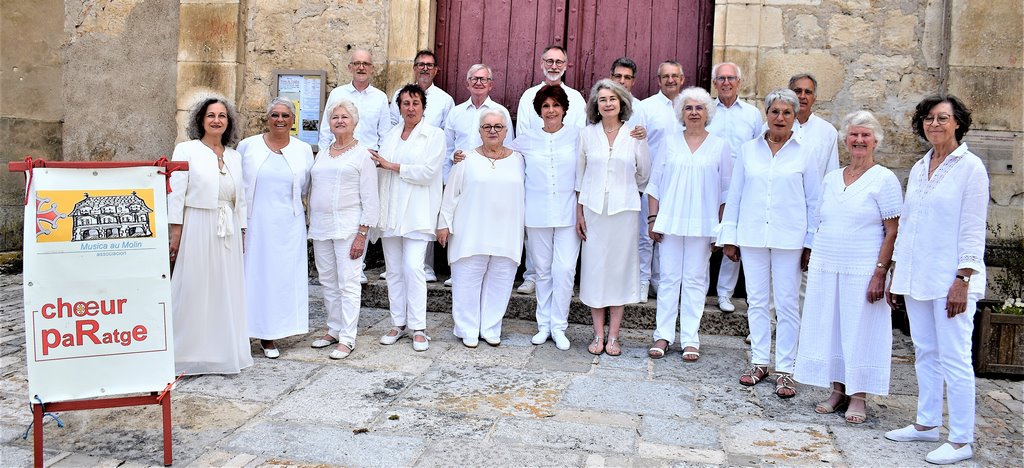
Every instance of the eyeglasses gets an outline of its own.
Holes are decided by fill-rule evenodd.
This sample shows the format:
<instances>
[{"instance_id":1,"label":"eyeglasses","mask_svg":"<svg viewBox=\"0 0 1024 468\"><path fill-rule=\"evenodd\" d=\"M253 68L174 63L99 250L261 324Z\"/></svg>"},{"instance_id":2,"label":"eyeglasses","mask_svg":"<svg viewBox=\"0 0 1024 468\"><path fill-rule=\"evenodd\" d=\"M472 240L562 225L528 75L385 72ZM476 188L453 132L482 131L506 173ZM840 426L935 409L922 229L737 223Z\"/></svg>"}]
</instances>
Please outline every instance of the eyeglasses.
<instances>
[{"instance_id":1,"label":"eyeglasses","mask_svg":"<svg viewBox=\"0 0 1024 468\"><path fill-rule=\"evenodd\" d=\"M349 65L357 68L360 67L372 67L373 65L371 62L359 61L355 62L350 62L350 64Z\"/></svg>"},{"instance_id":2,"label":"eyeglasses","mask_svg":"<svg viewBox=\"0 0 1024 468\"><path fill-rule=\"evenodd\" d=\"M287 119L292 117L292 113L280 113L274 112L269 115L270 118L275 119Z\"/></svg>"},{"instance_id":3,"label":"eyeglasses","mask_svg":"<svg viewBox=\"0 0 1024 468\"><path fill-rule=\"evenodd\" d=\"M935 123L939 125L944 125L948 123L952 117L951 115L947 114L941 114L934 116L925 116L922 120L925 125L929 125Z\"/></svg>"},{"instance_id":4,"label":"eyeglasses","mask_svg":"<svg viewBox=\"0 0 1024 468\"><path fill-rule=\"evenodd\" d=\"M506 126L499 124L490 125L492 124L481 125L480 128L481 130L488 133L499 133L506 129Z\"/></svg>"},{"instance_id":5,"label":"eyeglasses","mask_svg":"<svg viewBox=\"0 0 1024 468\"><path fill-rule=\"evenodd\" d=\"M737 76L719 76L715 78L715 80L721 83L727 82L734 83L738 81L739 80Z\"/></svg>"},{"instance_id":6,"label":"eyeglasses","mask_svg":"<svg viewBox=\"0 0 1024 468\"><path fill-rule=\"evenodd\" d=\"M705 110L705 106L701 105L694 106L692 105L687 105L682 108L686 112L691 112L693 111L702 112Z\"/></svg>"},{"instance_id":7,"label":"eyeglasses","mask_svg":"<svg viewBox=\"0 0 1024 468\"><path fill-rule=\"evenodd\" d=\"M468 80L469 82L474 83L480 84L492 81L492 78L488 77L470 77Z\"/></svg>"},{"instance_id":8,"label":"eyeglasses","mask_svg":"<svg viewBox=\"0 0 1024 468\"><path fill-rule=\"evenodd\" d=\"M663 75L659 75L659 79L664 79L681 80L684 76L680 74L665 74Z\"/></svg>"},{"instance_id":9,"label":"eyeglasses","mask_svg":"<svg viewBox=\"0 0 1024 468\"><path fill-rule=\"evenodd\" d=\"M635 76L634 75L622 74L612 74L611 77L617 80L625 80L630 81L634 80Z\"/></svg>"},{"instance_id":10,"label":"eyeglasses","mask_svg":"<svg viewBox=\"0 0 1024 468\"><path fill-rule=\"evenodd\" d=\"M435 63L423 62L417 62L413 65L418 68L433 69L436 65Z\"/></svg>"},{"instance_id":11,"label":"eyeglasses","mask_svg":"<svg viewBox=\"0 0 1024 468\"><path fill-rule=\"evenodd\" d=\"M558 66L564 66L567 62L564 60L546 59L542 59L543 63L549 66L557 65Z\"/></svg>"}]
</instances>

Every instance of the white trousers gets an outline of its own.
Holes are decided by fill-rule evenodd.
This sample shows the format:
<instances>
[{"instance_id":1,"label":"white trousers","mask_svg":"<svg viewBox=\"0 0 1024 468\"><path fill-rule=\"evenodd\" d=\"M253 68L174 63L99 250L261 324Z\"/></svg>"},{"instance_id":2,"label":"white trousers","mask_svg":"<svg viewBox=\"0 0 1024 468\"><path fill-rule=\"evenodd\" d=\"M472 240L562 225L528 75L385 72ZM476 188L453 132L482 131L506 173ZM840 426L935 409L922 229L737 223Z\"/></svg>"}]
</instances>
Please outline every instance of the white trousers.
<instances>
[{"instance_id":1,"label":"white trousers","mask_svg":"<svg viewBox=\"0 0 1024 468\"><path fill-rule=\"evenodd\" d=\"M452 276L452 314L455 326L453 332L457 338L500 338L502 321L509 301L513 284L518 266L517 262L506 257L483 255L475 255L457 260L451 264Z\"/></svg>"},{"instance_id":2,"label":"white trousers","mask_svg":"<svg viewBox=\"0 0 1024 468\"><path fill-rule=\"evenodd\" d=\"M352 260L349 254L356 235L343 239L313 240L314 259L322 289L327 316L328 333L352 349L355 345L361 302L360 274L362 270L362 257Z\"/></svg>"},{"instance_id":3,"label":"white trousers","mask_svg":"<svg viewBox=\"0 0 1024 468\"><path fill-rule=\"evenodd\" d=\"M557 331L564 332L567 328L567 321L574 285L576 265L580 250L581 242L576 232L575 226L551 228L527 228L527 254L535 267L536 277L536 297L537 301L536 316L538 331L547 332Z\"/></svg>"},{"instance_id":4,"label":"white trousers","mask_svg":"<svg viewBox=\"0 0 1024 468\"><path fill-rule=\"evenodd\" d=\"M717 285L717 296L731 298L735 292L739 277L741 265L740 262L734 262L723 255L720 267Z\"/></svg>"},{"instance_id":5,"label":"white trousers","mask_svg":"<svg viewBox=\"0 0 1024 468\"><path fill-rule=\"evenodd\" d=\"M423 259L430 241L394 236L381 239L386 264L389 306L394 326L400 327L407 326L413 330L426 330L426 285Z\"/></svg>"},{"instance_id":6,"label":"white trousers","mask_svg":"<svg viewBox=\"0 0 1024 468\"><path fill-rule=\"evenodd\" d=\"M658 285L656 325L653 340L666 340L670 344L674 343L676 321L679 316L679 330L681 347L700 347L698 332L703 313L709 278L709 263L713 238L665 235L660 243L659 252L661 275Z\"/></svg>"},{"instance_id":7,"label":"white trousers","mask_svg":"<svg viewBox=\"0 0 1024 468\"><path fill-rule=\"evenodd\" d=\"M775 371L780 372L793 373L796 354L800 322L799 305L799 292L802 274L800 267L802 249L784 249L741 247L741 256L743 267L746 272L748 301L748 322L751 335L752 365L768 365L770 361L770 353L772 336L769 303L774 302L777 321L775 340Z\"/></svg>"},{"instance_id":8,"label":"white trousers","mask_svg":"<svg viewBox=\"0 0 1024 468\"><path fill-rule=\"evenodd\" d=\"M530 250L531 249L529 239L529 229L527 229L526 238L524 241L524 255L525 269L523 276L524 281L533 281L536 283L538 280L538 276Z\"/></svg>"},{"instance_id":9,"label":"white trousers","mask_svg":"<svg viewBox=\"0 0 1024 468\"><path fill-rule=\"evenodd\" d=\"M647 220L649 213L649 199L647 195L641 195L641 211L639 219L639 236L638 249L640 265L640 283L658 284L659 278L659 262L660 256L656 251L661 247L649 237L649 233ZM642 297L646 297L649 291L640 291Z\"/></svg>"},{"instance_id":10,"label":"white trousers","mask_svg":"<svg viewBox=\"0 0 1024 468\"><path fill-rule=\"evenodd\" d=\"M972 295L968 299L966 312L949 319L945 311L946 298L923 301L916 300L904 295L915 351L915 366L919 389L917 423L926 426L943 426L943 392L945 388L949 417L949 442L960 443L972 443L974 439L975 413L975 379L972 363L972 349L973 317L976 310L977 297Z\"/></svg>"}]
</instances>

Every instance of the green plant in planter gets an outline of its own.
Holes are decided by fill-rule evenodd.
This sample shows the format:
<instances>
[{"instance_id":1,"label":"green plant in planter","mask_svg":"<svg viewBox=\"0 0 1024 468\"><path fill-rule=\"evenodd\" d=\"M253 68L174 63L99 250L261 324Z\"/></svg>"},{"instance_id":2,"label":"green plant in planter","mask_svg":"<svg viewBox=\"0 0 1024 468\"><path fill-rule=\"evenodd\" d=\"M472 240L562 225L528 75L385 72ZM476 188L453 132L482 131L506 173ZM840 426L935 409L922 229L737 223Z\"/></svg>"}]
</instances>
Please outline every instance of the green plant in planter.
<instances>
[{"instance_id":1,"label":"green plant in planter","mask_svg":"<svg viewBox=\"0 0 1024 468\"><path fill-rule=\"evenodd\" d=\"M1003 269L992 277L992 290L1006 301L1002 305L995 308L992 312L1016 315L1024 315L1024 228L1016 224L1010 231L1009 239L1003 241L1007 248L1001 250L1002 257L999 262L1003 264ZM994 228L990 226L990 230L998 239L1004 227L998 223Z\"/></svg>"}]
</instances>

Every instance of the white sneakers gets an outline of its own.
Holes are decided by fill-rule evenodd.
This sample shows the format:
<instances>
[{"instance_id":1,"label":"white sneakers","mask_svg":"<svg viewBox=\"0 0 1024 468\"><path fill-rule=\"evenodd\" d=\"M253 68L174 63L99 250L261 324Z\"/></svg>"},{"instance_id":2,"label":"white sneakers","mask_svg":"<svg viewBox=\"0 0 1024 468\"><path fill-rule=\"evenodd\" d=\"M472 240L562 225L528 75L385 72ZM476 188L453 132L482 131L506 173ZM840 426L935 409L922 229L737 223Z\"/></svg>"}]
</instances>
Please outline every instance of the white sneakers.
<instances>
[{"instance_id":1,"label":"white sneakers","mask_svg":"<svg viewBox=\"0 0 1024 468\"><path fill-rule=\"evenodd\" d=\"M469 348L475 348L478 346L479 342L478 338L474 337L467 337L462 339L463 345Z\"/></svg>"},{"instance_id":2,"label":"white sneakers","mask_svg":"<svg viewBox=\"0 0 1024 468\"><path fill-rule=\"evenodd\" d=\"M437 277L432 267L425 266L424 269L425 275L425 279L427 283L433 283L438 281Z\"/></svg>"},{"instance_id":3,"label":"white sneakers","mask_svg":"<svg viewBox=\"0 0 1024 468\"><path fill-rule=\"evenodd\" d=\"M383 272L379 274L379 279L384 280L386 280L387 272L388 271L383 271Z\"/></svg>"},{"instance_id":4,"label":"white sneakers","mask_svg":"<svg viewBox=\"0 0 1024 468\"><path fill-rule=\"evenodd\" d=\"M360 284L364 285L367 284L368 284L368 279L364 272L361 272L360 275Z\"/></svg>"},{"instance_id":5,"label":"white sneakers","mask_svg":"<svg viewBox=\"0 0 1024 468\"><path fill-rule=\"evenodd\" d=\"M501 342L500 337L483 337L483 339L488 345L493 346L499 346Z\"/></svg>"},{"instance_id":6,"label":"white sneakers","mask_svg":"<svg viewBox=\"0 0 1024 468\"><path fill-rule=\"evenodd\" d=\"M725 313L731 313L736 310L735 305L731 302L731 298L724 296L718 296L718 305L720 310Z\"/></svg>"},{"instance_id":7,"label":"white sneakers","mask_svg":"<svg viewBox=\"0 0 1024 468\"><path fill-rule=\"evenodd\" d=\"M531 343L534 345L540 345L546 342L550 335L547 330L541 330L531 338Z\"/></svg>"},{"instance_id":8,"label":"white sneakers","mask_svg":"<svg viewBox=\"0 0 1024 468\"><path fill-rule=\"evenodd\" d=\"M926 455L925 460L930 463L943 465L950 464L969 459L973 457L973 451L970 444L966 444L958 449L953 447L950 443L944 443L938 448L930 452ZM885 438L893 441L902 442L912 442L916 441L935 442L939 440L940 434L938 427L923 431L917 430L913 424L903 428L889 431L885 433Z\"/></svg>"},{"instance_id":9,"label":"white sneakers","mask_svg":"<svg viewBox=\"0 0 1024 468\"><path fill-rule=\"evenodd\" d=\"M447 278L443 283L443 285L447 287L451 287L453 283L451 278Z\"/></svg>"},{"instance_id":10,"label":"white sneakers","mask_svg":"<svg viewBox=\"0 0 1024 468\"><path fill-rule=\"evenodd\" d=\"M515 290L520 294L531 294L535 293L536 285L534 281L528 280L524 280L523 283Z\"/></svg>"},{"instance_id":11,"label":"white sneakers","mask_svg":"<svg viewBox=\"0 0 1024 468\"><path fill-rule=\"evenodd\" d=\"M650 291L650 283L646 281L642 281L639 288L640 298L639 303L644 304L648 302L649 295Z\"/></svg>"},{"instance_id":12,"label":"white sneakers","mask_svg":"<svg viewBox=\"0 0 1024 468\"><path fill-rule=\"evenodd\" d=\"M565 335L563 331L555 331L551 333L551 337L555 343L557 349L564 351L570 349L570 342Z\"/></svg>"}]
</instances>

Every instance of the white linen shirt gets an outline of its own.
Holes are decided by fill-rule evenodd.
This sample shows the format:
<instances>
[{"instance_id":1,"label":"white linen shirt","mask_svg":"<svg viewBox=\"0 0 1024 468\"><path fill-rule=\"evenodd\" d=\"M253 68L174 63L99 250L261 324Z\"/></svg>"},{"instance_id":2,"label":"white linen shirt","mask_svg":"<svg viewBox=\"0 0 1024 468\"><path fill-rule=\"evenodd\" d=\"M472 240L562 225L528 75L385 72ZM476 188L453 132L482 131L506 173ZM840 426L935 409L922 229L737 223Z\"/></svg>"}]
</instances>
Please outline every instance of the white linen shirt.
<instances>
[{"instance_id":1,"label":"white linen shirt","mask_svg":"<svg viewBox=\"0 0 1024 468\"><path fill-rule=\"evenodd\" d=\"M624 126L618 132L613 143L610 147L602 123L587 126L580 131L578 143L578 156L576 174L576 190L578 194L578 203L597 213L612 215L625 211L640 211L639 187L646 183L650 174L650 159L648 146L646 140L638 140L630 136L628 130Z\"/></svg>"},{"instance_id":2,"label":"white linen shirt","mask_svg":"<svg viewBox=\"0 0 1024 468\"><path fill-rule=\"evenodd\" d=\"M673 138L665 142L666 153L652 172L646 193L658 201L658 211L653 228L654 232L678 236L716 237L718 231L720 206L725 203L732 172L731 150L724 139L709 134L696 151L692 153L684 138Z\"/></svg>"},{"instance_id":3,"label":"white linen shirt","mask_svg":"<svg viewBox=\"0 0 1024 468\"><path fill-rule=\"evenodd\" d=\"M357 233L360 226L372 227L377 225L380 210L379 201L377 169L366 146L360 144L335 157L330 155L329 151L319 152L311 171L311 188L309 200L309 230L308 237L313 240L336 240L345 239Z\"/></svg>"},{"instance_id":4,"label":"white linen shirt","mask_svg":"<svg viewBox=\"0 0 1024 468\"><path fill-rule=\"evenodd\" d=\"M466 159L453 168L449 183L445 189L437 222L438 229L449 229L448 259L450 264L460 259L476 255L484 255L505 257L519 264L522 254L524 235L524 157L517 152L499 160L491 160L474 150L466 154Z\"/></svg>"},{"instance_id":5,"label":"white linen shirt","mask_svg":"<svg viewBox=\"0 0 1024 468\"><path fill-rule=\"evenodd\" d=\"M927 174L933 150L929 150L911 169L893 257L895 265L891 287L893 293L907 295L919 301L933 300L946 297L959 269L968 268L974 270L968 292L983 297L986 285L986 269L984 263L987 211L989 200L989 177L981 159L968 150L966 143L961 145L947 156L929 180Z\"/></svg>"},{"instance_id":6,"label":"white linen shirt","mask_svg":"<svg viewBox=\"0 0 1024 468\"><path fill-rule=\"evenodd\" d=\"M293 215L297 216L306 212L302 201L309 194L309 173L314 161L312 149L310 145L294 137L290 137L289 144L282 148L283 157L292 172L292 199ZM237 151L242 155L242 168L247 207L247 216L251 218L254 205L254 200L259 171L268 158L282 156L272 152L266 144L262 134L258 134L242 140L237 147Z\"/></svg>"},{"instance_id":7,"label":"white linen shirt","mask_svg":"<svg viewBox=\"0 0 1024 468\"><path fill-rule=\"evenodd\" d=\"M402 140L403 125L394 126L385 137L379 154L387 161L400 164L399 173L378 168L379 197L381 209L377 228L371 236L372 241L382 235L412 237L433 240L436 234L436 223L442 195L442 167L445 148L443 131L421 120L413 129L406 140Z\"/></svg>"},{"instance_id":8,"label":"white linen shirt","mask_svg":"<svg viewBox=\"0 0 1024 468\"><path fill-rule=\"evenodd\" d=\"M388 100L385 93L371 85L362 91L357 90L351 82L349 84L335 88L329 95L320 123L318 143L320 152L325 149L336 139L330 130L329 116L326 112L334 102L344 99L352 102L358 110L359 120L354 131L355 138L363 145L370 149L378 150L384 136L392 126L388 105Z\"/></svg>"},{"instance_id":9,"label":"white linen shirt","mask_svg":"<svg viewBox=\"0 0 1024 468\"><path fill-rule=\"evenodd\" d=\"M512 122L509 112L506 108L487 97L480 107L475 107L470 99L452 108L446 119L444 130L446 138L446 155L443 176L446 185L454 161L453 156L456 149L468 153L481 145L479 112L484 109L498 109L504 116L507 129L504 145L508 148L514 139Z\"/></svg>"},{"instance_id":10,"label":"white linen shirt","mask_svg":"<svg viewBox=\"0 0 1024 468\"><path fill-rule=\"evenodd\" d=\"M423 121L434 127L440 129L444 129L448 114L455 105L454 100L450 95L440 88L432 84L425 92L426 98L426 106L423 111ZM400 89L394 94L390 108L390 118L392 127L400 125L402 121L398 100Z\"/></svg>"},{"instance_id":11,"label":"white linen shirt","mask_svg":"<svg viewBox=\"0 0 1024 468\"><path fill-rule=\"evenodd\" d=\"M517 137L510 147L523 155L525 162L525 203L526 211L525 226L532 228L574 227L576 220L576 195L575 190L577 158L578 154L577 147L580 129L572 126L564 125L561 129L553 134L540 129L532 129Z\"/></svg>"},{"instance_id":12,"label":"white linen shirt","mask_svg":"<svg viewBox=\"0 0 1024 468\"><path fill-rule=\"evenodd\" d=\"M761 137L764 133L762 127L763 118L758 108L741 100L737 99L732 106L727 107L716 98L712 104L716 107L714 116L706 129L711 133L727 140L733 153L732 157L735 163L743 144L753 139Z\"/></svg>"},{"instance_id":13,"label":"white linen shirt","mask_svg":"<svg viewBox=\"0 0 1024 468\"><path fill-rule=\"evenodd\" d=\"M683 128L674 109L674 101L660 92L643 100L641 104L647 125L647 137L651 152L652 162L656 167L661 156L666 151L662 146L663 142L677 132L681 132Z\"/></svg>"},{"instance_id":14,"label":"white linen shirt","mask_svg":"<svg viewBox=\"0 0 1024 468\"><path fill-rule=\"evenodd\" d=\"M800 126L796 131L804 132L803 140L814 147L813 151L822 179L828 173L839 168L838 149L838 132L832 124L812 113L806 123L801 124L797 121L793 124Z\"/></svg>"},{"instance_id":15,"label":"white linen shirt","mask_svg":"<svg viewBox=\"0 0 1024 468\"><path fill-rule=\"evenodd\" d=\"M793 135L774 156L764 137L749 141L742 146L734 168L718 241L718 245L733 245L744 247L791 249L810 248L817 228L821 180L817 166L797 133Z\"/></svg>"},{"instance_id":16,"label":"white linen shirt","mask_svg":"<svg viewBox=\"0 0 1024 468\"><path fill-rule=\"evenodd\" d=\"M534 107L533 102L539 90L545 86L543 82L526 90L520 98L517 109L516 135L524 134L529 129L543 128L543 119L539 116ZM586 102L580 92L568 86L563 81L560 85L567 95L569 104L563 121L564 125L573 126L580 128L586 127Z\"/></svg>"}]
</instances>

